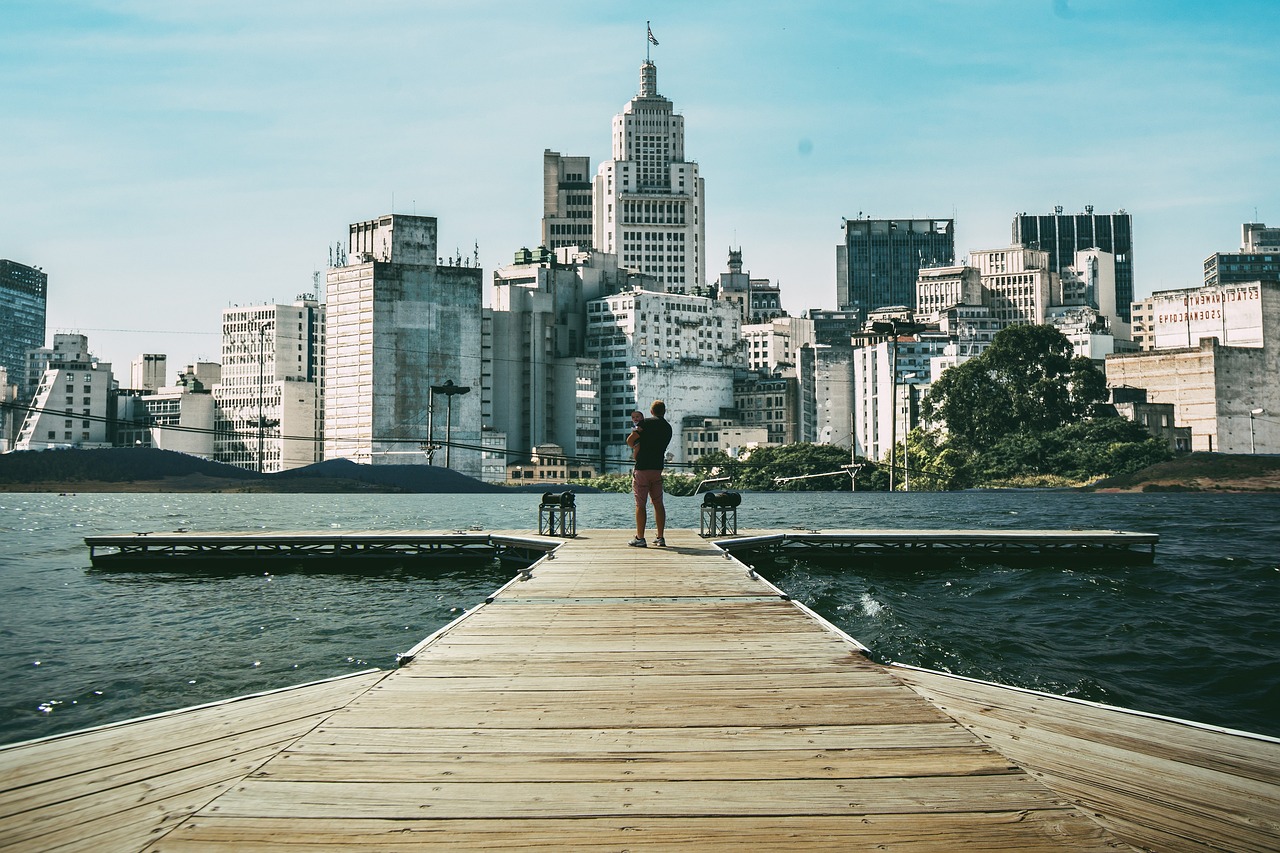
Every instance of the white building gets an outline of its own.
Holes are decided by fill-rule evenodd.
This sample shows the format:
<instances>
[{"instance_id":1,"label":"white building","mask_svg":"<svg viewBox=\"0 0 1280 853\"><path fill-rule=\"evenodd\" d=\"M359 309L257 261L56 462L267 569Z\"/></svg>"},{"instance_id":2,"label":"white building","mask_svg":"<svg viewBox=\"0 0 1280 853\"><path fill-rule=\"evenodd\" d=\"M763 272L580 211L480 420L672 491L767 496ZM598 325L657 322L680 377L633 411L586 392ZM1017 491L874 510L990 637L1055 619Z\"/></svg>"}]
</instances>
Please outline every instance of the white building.
<instances>
[{"instance_id":1,"label":"white building","mask_svg":"<svg viewBox=\"0 0 1280 853\"><path fill-rule=\"evenodd\" d=\"M537 446L555 444L567 458L599 464L600 454L599 362L584 357L586 308L580 268L562 263L546 249L533 253L521 249L514 264L494 272L492 308L484 311L482 329L482 423L488 435L485 446L496 445L496 434L505 434L510 460L523 459Z\"/></svg>"},{"instance_id":2,"label":"white building","mask_svg":"<svg viewBox=\"0 0 1280 853\"><path fill-rule=\"evenodd\" d=\"M1058 276L1050 271L1048 252L1016 246L1007 248L970 252L969 266L977 268L981 277L984 303L991 308L994 316L1008 325L1021 324L1037 325L1044 324L1049 305L1060 304Z\"/></svg>"},{"instance_id":3,"label":"white building","mask_svg":"<svg viewBox=\"0 0 1280 853\"><path fill-rule=\"evenodd\" d=\"M593 238L597 249L618 255L623 266L656 276L665 291L684 293L702 286L706 278L704 188L696 163L685 160L684 117L674 113L671 101L657 93L656 65L646 60L641 69L639 93L613 118L612 159L599 164L593 187Z\"/></svg>"},{"instance_id":4,"label":"white building","mask_svg":"<svg viewBox=\"0 0 1280 853\"><path fill-rule=\"evenodd\" d=\"M166 385L167 373L167 356L163 354L157 354L143 353L133 360L130 365L130 380L129 389L153 392Z\"/></svg>"},{"instance_id":5,"label":"white building","mask_svg":"<svg viewBox=\"0 0 1280 853\"><path fill-rule=\"evenodd\" d=\"M667 420L676 426L686 415L715 416L734 405L733 374L742 365L741 314L736 306L705 297L635 290L588 302L587 357L599 360L601 372L601 439L607 459L630 461L630 450L625 445L632 410L647 412L651 401L662 398L667 404ZM671 452L682 462L682 452L673 441Z\"/></svg>"},{"instance_id":6,"label":"white building","mask_svg":"<svg viewBox=\"0 0 1280 853\"><path fill-rule=\"evenodd\" d=\"M47 367L41 376L31 406L19 431L15 445L15 450L39 450L58 447L99 448L112 446L110 424L113 415L110 396L113 380L110 364L99 362L89 352L87 336L77 334L56 334Z\"/></svg>"},{"instance_id":7,"label":"white building","mask_svg":"<svg viewBox=\"0 0 1280 853\"><path fill-rule=\"evenodd\" d=\"M592 191L589 158L585 156L565 156L547 149L544 153L543 170L543 193L542 246L553 251L563 247L589 248L593 247L592 226Z\"/></svg>"},{"instance_id":8,"label":"white building","mask_svg":"<svg viewBox=\"0 0 1280 853\"><path fill-rule=\"evenodd\" d=\"M312 464L320 460L319 416L322 306L308 293L293 303L227 308L222 313L222 345L220 378L211 386L216 410L217 437L213 450L215 460L247 469L271 473ZM191 379L203 384L196 372Z\"/></svg>"},{"instance_id":9,"label":"white building","mask_svg":"<svg viewBox=\"0 0 1280 853\"><path fill-rule=\"evenodd\" d=\"M752 450L769 444L768 428L761 426L744 426L729 418L689 416L683 419L679 433L683 457L694 463L703 456L716 452L722 452L732 458L744 458Z\"/></svg>"},{"instance_id":10,"label":"white building","mask_svg":"<svg viewBox=\"0 0 1280 853\"><path fill-rule=\"evenodd\" d=\"M901 444L910 430L918 424L918 403L931 382L933 361L944 356L947 347L952 343L950 336L939 334L900 335L871 345L854 347L852 355L853 390L853 433L854 451L857 455L876 460L887 458L894 444Z\"/></svg>"},{"instance_id":11,"label":"white building","mask_svg":"<svg viewBox=\"0 0 1280 853\"><path fill-rule=\"evenodd\" d=\"M815 342L813 321L809 319L783 316L761 323L742 326L741 333L745 348L747 366L750 370L771 373L796 368L799 351L803 346L812 346Z\"/></svg>"},{"instance_id":12,"label":"white building","mask_svg":"<svg viewBox=\"0 0 1280 853\"><path fill-rule=\"evenodd\" d=\"M1280 453L1280 305L1280 285L1273 282L1253 282L1153 293L1151 331L1155 347L1147 352L1114 354L1106 358L1107 384L1113 388L1144 389L1151 404L1173 404L1176 427L1191 428L1191 450L1233 453Z\"/></svg>"},{"instance_id":13,"label":"white building","mask_svg":"<svg viewBox=\"0 0 1280 853\"><path fill-rule=\"evenodd\" d=\"M974 267L966 265L950 265L946 266L922 267L918 273L916 288L916 308L915 315L923 321L937 322L942 313L954 306L961 305L975 306L983 304L982 280L980 271Z\"/></svg>"},{"instance_id":14,"label":"white building","mask_svg":"<svg viewBox=\"0 0 1280 853\"><path fill-rule=\"evenodd\" d=\"M344 458L367 464L427 464L431 445L450 441L455 445L430 460L478 478L481 472L480 417L482 270L461 259L447 266L437 254L437 220L433 217L392 214L350 226L347 258L327 272L324 392L324 458ZM469 392L432 393L450 383Z\"/></svg>"}]
</instances>

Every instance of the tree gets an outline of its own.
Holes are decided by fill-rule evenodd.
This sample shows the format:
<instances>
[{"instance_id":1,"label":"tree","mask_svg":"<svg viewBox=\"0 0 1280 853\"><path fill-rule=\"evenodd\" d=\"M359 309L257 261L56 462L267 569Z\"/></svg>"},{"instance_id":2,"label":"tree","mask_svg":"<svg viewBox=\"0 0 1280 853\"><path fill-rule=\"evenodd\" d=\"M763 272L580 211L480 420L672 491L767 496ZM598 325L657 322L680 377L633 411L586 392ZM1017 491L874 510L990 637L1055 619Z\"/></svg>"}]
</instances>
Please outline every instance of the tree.
<instances>
[{"instance_id":1,"label":"tree","mask_svg":"<svg viewBox=\"0 0 1280 853\"><path fill-rule=\"evenodd\" d=\"M921 404L926 418L945 423L951 440L972 448L989 447L1010 434L1047 432L1091 414L1096 404L1106 397L1105 378L1087 357L1073 357L1070 341L1052 326L1011 326L997 334L989 348L977 357L944 372Z\"/></svg>"}]
</instances>

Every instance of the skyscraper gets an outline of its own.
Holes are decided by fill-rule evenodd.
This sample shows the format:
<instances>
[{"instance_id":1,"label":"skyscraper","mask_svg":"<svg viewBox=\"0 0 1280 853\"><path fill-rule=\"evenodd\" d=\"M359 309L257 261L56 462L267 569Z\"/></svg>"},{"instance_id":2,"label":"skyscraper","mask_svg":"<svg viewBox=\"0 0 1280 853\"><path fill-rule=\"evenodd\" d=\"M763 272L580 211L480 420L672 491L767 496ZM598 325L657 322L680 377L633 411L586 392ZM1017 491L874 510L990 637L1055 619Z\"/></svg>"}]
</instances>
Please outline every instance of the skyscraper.
<instances>
[{"instance_id":1,"label":"skyscraper","mask_svg":"<svg viewBox=\"0 0 1280 853\"><path fill-rule=\"evenodd\" d=\"M907 219L889 220L855 219L843 222L844 240L837 247L837 299L839 311L859 310L865 312L878 308L892 306L915 307L917 274L922 266L951 266L955 260L954 219Z\"/></svg>"},{"instance_id":2,"label":"skyscraper","mask_svg":"<svg viewBox=\"0 0 1280 853\"><path fill-rule=\"evenodd\" d=\"M548 149L544 151L543 177L544 209L542 224L542 247L553 250L563 247L591 248L593 244L592 229L592 188L589 175L589 158L585 156L565 156Z\"/></svg>"},{"instance_id":3,"label":"skyscraper","mask_svg":"<svg viewBox=\"0 0 1280 853\"><path fill-rule=\"evenodd\" d=\"M657 93L656 66L648 60L641 66L640 91L612 121L612 159L599 164L593 187L593 235L596 249L619 255L620 265L654 275L667 292L685 293L703 285L705 278L704 182L698 175L698 164L685 161L683 117L674 113L671 101Z\"/></svg>"},{"instance_id":4,"label":"skyscraper","mask_svg":"<svg viewBox=\"0 0 1280 853\"><path fill-rule=\"evenodd\" d=\"M10 260L0 259L0 366L7 368L8 381L18 387L18 402L28 404L35 390L27 380L26 351L44 346L46 329L47 275L42 271Z\"/></svg>"},{"instance_id":5,"label":"skyscraper","mask_svg":"<svg viewBox=\"0 0 1280 853\"><path fill-rule=\"evenodd\" d=\"M480 472L481 268L460 262L446 266L437 255L437 220L433 217L393 214L349 226L349 250L343 264L327 272L324 359L324 458L344 458L363 463L390 464L427 463L430 442L450 441L465 446L437 452L432 460L477 477ZM432 389L447 386L450 391L437 393Z\"/></svg>"},{"instance_id":6,"label":"skyscraper","mask_svg":"<svg viewBox=\"0 0 1280 853\"><path fill-rule=\"evenodd\" d=\"M1056 207L1053 215L1015 214L1012 225L1012 244L1049 252L1049 271L1060 275L1063 269L1073 265L1077 250L1096 248L1115 255L1115 292L1116 312L1126 324L1130 321L1134 289L1131 215L1123 210L1110 214L1094 214L1092 205L1087 205L1082 214L1064 215L1062 206Z\"/></svg>"}]
</instances>

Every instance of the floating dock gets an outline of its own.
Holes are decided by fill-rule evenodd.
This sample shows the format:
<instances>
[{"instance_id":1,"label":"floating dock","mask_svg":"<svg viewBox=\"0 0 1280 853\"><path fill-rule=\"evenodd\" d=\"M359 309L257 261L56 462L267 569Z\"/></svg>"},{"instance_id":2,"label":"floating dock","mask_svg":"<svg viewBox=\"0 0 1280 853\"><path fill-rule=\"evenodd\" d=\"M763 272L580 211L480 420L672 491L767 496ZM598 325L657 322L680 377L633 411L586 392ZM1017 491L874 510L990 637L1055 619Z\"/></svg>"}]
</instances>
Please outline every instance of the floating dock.
<instances>
[{"instance_id":1,"label":"floating dock","mask_svg":"<svg viewBox=\"0 0 1280 853\"><path fill-rule=\"evenodd\" d=\"M873 662L860 645L787 597L713 543L687 531L668 531L668 548L629 549L626 530L585 531L527 569L477 607L403 654L400 666L0 749L0 847L33 850L255 851L336 849L701 851L907 849L921 851L1067 850L1274 851L1280 834L1280 741Z\"/></svg>"},{"instance_id":2,"label":"floating dock","mask_svg":"<svg viewBox=\"0 0 1280 853\"><path fill-rule=\"evenodd\" d=\"M212 533L179 531L170 533L148 532L85 537L93 567L164 571L225 566L249 561L270 566L302 564L312 568L338 560L344 567L355 563L443 559L451 561L496 559L528 565L558 545L559 540L530 536L472 532L409 531L331 532L264 532Z\"/></svg>"},{"instance_id":3,"label":"floating dock","mask_svg":"<svg viewBox=\"0 0 1280 853\"><path fill-rule=\"evenodd\" d=\"M182 531L103 535L84 538L95 568L174 570L200 567L209 568L247 561L315 566L322 560L340 559L343 563L392 560L403 562L436 559L498 559L528 565L558 545L560 539L514 533L412 531L199 533ZM1159 536L1154 534L1104 530L880 530L792 531L743 536L722 541L725 548L749 561L756 557L801 556L847 559L882 557L938 560L961 557L1004 561L1087 559L1109 562L1151 562Z\"/></svg>"}]
</instances>

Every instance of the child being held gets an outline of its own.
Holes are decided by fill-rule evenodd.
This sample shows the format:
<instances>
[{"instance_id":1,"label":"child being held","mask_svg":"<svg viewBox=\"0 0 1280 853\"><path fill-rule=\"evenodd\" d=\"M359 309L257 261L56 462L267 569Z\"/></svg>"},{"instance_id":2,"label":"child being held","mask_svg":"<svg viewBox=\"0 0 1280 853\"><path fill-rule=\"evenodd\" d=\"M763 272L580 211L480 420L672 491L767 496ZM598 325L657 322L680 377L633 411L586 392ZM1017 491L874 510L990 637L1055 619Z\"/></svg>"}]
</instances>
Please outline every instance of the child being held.
<instances>
[{"instance_id":1,"label":"child being held","mask_svg":"<svg viewBox=\"0 0 1280 853\"><path fill-rule=\"evenodd\" d=\"M638 453L639 447L639 437L641 432L640 425L644 418L643 413L637 410L631 413L631 418L633 426L631 433L627 436L627 444L632 448L632 459L634 461Z\"/></svg>"}]
</instances>

